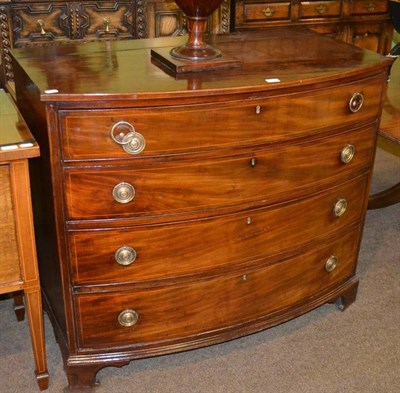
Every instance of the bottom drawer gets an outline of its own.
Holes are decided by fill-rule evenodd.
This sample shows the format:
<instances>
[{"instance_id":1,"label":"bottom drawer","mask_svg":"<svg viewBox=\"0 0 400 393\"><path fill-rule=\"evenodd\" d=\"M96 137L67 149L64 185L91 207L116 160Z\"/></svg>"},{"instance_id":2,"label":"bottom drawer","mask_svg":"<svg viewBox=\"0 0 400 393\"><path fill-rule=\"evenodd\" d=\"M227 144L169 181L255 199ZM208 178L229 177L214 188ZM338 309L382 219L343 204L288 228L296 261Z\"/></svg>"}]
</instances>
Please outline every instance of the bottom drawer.
<instances>
[{"instance_id":1,"label":"bottom drawer","mask_svg":"<svg viewBox=\"0 0 400 393\"><path fill-rule=\"evenodd\" d=\"M203 335L222 335L224 329L239 328L241 324L256 322L272 313L287 309L299 303L307 303L307 299L318 297L319 293L342 283L354 274L360 234L360 229L353 229L341 238L295 257L270 266L262 266L238 273L176 285L121 292L76 295L76 308L80 347L93 349L108 346L128 346L135 348L150 346L167 346L177 342L197 340ZM337 257L337 265L332 271L328 271L334 265L332 256Z\"/></svg>"}]
</instances>

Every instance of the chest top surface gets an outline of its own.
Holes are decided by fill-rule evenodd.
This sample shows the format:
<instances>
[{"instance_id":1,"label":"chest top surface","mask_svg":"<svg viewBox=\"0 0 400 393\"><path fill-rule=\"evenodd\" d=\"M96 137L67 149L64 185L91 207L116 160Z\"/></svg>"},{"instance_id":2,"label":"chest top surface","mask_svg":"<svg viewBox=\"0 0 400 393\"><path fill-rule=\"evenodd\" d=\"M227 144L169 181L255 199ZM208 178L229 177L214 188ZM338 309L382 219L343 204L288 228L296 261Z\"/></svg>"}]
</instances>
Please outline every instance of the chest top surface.
<instances>
[{"instance_id":1,"label":"chest top surface","mask_svg":"<svg viewBox=\"0 0 400 393\"><path fill-rule=\"evenodd\" d=\"M179 46L188 38L180 37L96 43L46 48L22 48L13 50L13 56L39 91L42 101L92 101L158 99L177 97L184 98L285 89L349 78L362 72L375 72L391 61L373 52L365 51L347 44L341 43L304 29L297 28L274 29L268 32L250 32L210 37L210 41L226 55L238 59L242 66L235 68L186 74L177 77L170 75L151 62L150 50L154 48Z\"/></svg>"},{"instance_id":2,"label":"chest top surface","mask_svg":"<svg viewBox=\"0 0 400 393\"><path fill-rule=\"evenodd\" d=\"M16 159L20 159L34 157L39 155L39 148L36 142L33 138L25 122L15 106L12 100L5 91L0 89L0 162Z\"/></svg>"}]
</instances>

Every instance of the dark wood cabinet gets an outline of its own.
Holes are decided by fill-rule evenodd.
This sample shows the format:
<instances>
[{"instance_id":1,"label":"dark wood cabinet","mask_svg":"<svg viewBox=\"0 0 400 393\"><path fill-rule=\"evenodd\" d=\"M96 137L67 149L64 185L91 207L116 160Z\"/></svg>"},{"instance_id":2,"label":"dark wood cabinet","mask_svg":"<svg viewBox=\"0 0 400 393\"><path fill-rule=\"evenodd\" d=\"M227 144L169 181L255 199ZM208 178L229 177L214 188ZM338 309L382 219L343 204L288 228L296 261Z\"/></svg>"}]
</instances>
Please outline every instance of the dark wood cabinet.
<instances>
[{"instance_id":1,"label":"dark wood cabinet","mask_svg":"<svg viewBox=\"0 0 400 393\"><path fill-rule=\"evenodd\" d=\"M152 62L149 49L181 45L185 37L92 43L85 45L14 49L16 100L42 150L42 157L32 163L33 195L40 267L45 304L61 346L71 391L93 388L97 371L106 366L121 366L135 359L193 349L243 336L289 320L323 304L337 302L342 310L355 300L358 283L356 269L369 192L377 134L388 71L392 60L299 28L219 35L214 43L223 53L240 61L240 67L171 76Z\"/></svg>"},{"instance_id":2,"label":"dark wood cabinet","mask_svg":"<svg viewBox=\"0 0 400 393\"><path fill-rule=\"evenodd\" d=\"M293 25L298 26L303 26L318 32L360 47L384 54L390 50L393 30L389 14L389 0L312 0L308 1L298 0L238 0L232 3L235 9L231 11L235 14L235 21L232 30L239 30L258 29L267 30L272 27Z\"/></svg>"}]
</instances>

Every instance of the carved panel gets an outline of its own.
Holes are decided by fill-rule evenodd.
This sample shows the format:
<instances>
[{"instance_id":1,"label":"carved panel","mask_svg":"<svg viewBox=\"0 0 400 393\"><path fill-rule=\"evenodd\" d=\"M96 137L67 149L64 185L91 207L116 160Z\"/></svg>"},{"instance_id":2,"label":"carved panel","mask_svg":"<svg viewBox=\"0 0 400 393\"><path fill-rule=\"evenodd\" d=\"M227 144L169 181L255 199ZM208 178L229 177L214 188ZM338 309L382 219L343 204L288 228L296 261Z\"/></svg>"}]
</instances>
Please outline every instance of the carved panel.
<instances>
[{"instance_id":1,"label":"carved panel","mask_svg":"<svg viewBox=\"0 0 400 393\"><path fill-rule=\"evenodd\" d=\"M27 4L19 3L11 8L11 12L13 35L13 46L22 46L25 42L46 41L53 41L59 39L67 39L70 35L68 20L68 9L67 4L58 3L52 4L37 3Z\"/></svg>"},{"instance_id":2,"label":"carved panel","mask_svg":"<svg viewBox=\"0 0 400 393\"><path fill-rule=\"evenodd\" d=\"M136 3L136 38L145 38L148 36L147 29L147 17L145 9L146 1L147 0L137 0Z\"/></svg>"},{"instance_id":3,"label":"carved panel","mask_svg":"<svg viewBox=\"0 0 400 393\"><path fill-rule=\"evenodd\" d=\"M13 74L10 55L11 43L11 35L9 17L8 9L4 6L0 6L0 53L1 57L0 62L1 66L0 71L0 82L6 79L13 80Z\"/></svg>"},{"instance_id":4,"label":"carved panel","mask_svg":"<svg viewBox=\"0 0 400 393\"><path fill-rule=\"evenodd\" d=\"M14 36L14 46L23 46L25 41L32 43L43 41L53 41L63 39L73 40L74 39L89 39L103 38L107 39L124 38L136 38L136 33L133 24L134 7L131 2L99 2L91 1L89 2L79 3L73 2L68 4L64 3L44 4L39 3L27 5L23 4L12 7L13 28Z\"/></svg>"},{"instance_id":5,"label":"carved panel","mask_svg":"<svg viewBox=\"0 0 400 393\"><path fill-rule=\"evenodd\" d=\"M221 33L226 34L230 32L231 31L230 24L230 19L231 1L229 0L224 0L221 6L218 11L219 15L217 26L217 30L214 30L215 33Z\"/></svg>"},{"instance_id":6,"label":"carved panel","mask_svg":"<svg viewBox=\"0 0 400 393\"><path fill-rule=\"evenodd\" d=\"M132 2L126 2L105 3L97 2L86 2L80 6L79 17L80 21L79 38L87 38L91 37L104 38L135 38L136 34L133 27L133 17Z\"/></svg>"},{"instance_id":7,"label":"carved panel","mask_svg":"<svg viewBox=\"0 0 400 393\"><path fill-rule=\"evenodd\" d=\"M184 28L185 24L185 20L184 15L181 11L177 9L178 10L164 11L156 11L155 20L155 37L174 36L186 33Z\"/></svg>"}]
</instances>

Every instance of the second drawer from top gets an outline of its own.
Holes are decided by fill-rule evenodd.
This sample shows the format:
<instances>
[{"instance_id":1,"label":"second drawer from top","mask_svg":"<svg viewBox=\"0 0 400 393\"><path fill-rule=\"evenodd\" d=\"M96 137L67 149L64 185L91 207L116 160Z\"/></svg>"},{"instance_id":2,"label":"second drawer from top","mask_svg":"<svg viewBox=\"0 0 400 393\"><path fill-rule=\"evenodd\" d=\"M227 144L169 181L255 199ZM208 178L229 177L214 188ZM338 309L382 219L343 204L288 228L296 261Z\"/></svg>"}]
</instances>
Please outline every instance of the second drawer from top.
<instances>
[{"instance_id":1,"label":"second drawer from top","mask_svg":"<svg viewBox=\"0 0 400 393\"><path fill-rule=\"evenodd\" d=\"M285 146L273 146L267 150L242 155L211 160L185 161L154 163L150 162L143 167L139 165L121 166L72 167L65 170L65 190L68 218L74 220L150 217L188 213L234 207L245 204L257 205L290 199L304 194L314 187L329 187L350 178L360 172L367 170L372 161L375 138L375 124L327 138L315 139Z\"/></svg>"}]
</instances>

